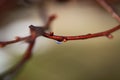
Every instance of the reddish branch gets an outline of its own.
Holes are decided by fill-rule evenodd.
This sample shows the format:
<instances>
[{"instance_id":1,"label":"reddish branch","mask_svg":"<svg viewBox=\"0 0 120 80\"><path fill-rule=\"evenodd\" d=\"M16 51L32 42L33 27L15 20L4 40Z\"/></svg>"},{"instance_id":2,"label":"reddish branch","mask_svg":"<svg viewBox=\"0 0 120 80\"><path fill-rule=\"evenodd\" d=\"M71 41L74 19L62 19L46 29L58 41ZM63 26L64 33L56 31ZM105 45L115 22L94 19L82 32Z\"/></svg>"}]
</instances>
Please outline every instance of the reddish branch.
<instances>
[{"instance_id":1,"label":"reddish branch","mask_svg":"<svg viewBox=\"0 0 120 80\"><path fill-rule=\"evenodd\" d=\"M26 51L24 56L23 57L20 62L13 67L11 67L13 68L8 71L6 72L8 73L3 74L0 79L1 80L13 80L13 79L18 73L19 72L20 72L23 67L28 60L32 57L32 51L34 46L35 40L32 40L29 44L29 45Z\"/></svg>"},{"instance_id":2,"label":"reddish branch","mask_svg":"<svg viewBox=\"0 0 120 80\"><path fill-rule=\"evenodd\" d=\"M120 17L115 11L113 8L114 7L111 7L108 1L104 0L96 0L101 6L109 12L112 16L113 17L120 23Z\"/></svg>"},{"instance_id":3,"label":"reddish branch","mask_svg":"<svg viewBox=\"0 0 120 80\"><path fill-rule=\"evenodd\" d=\"M67 42L65 41L72 40L80 40L92 38L96 37L100 37L105 36L109 38L113 38L114 37L110 34L113 32L115 32L115 31L120 29L120 25L117 26L113 28L102 32L90 34L83 35L75 36L59 36L55 35L52 33L45 33L42 35L48 38L56 40L61 42L62 41Z\"/></svg>"},{"instance_id":4,"label":"reddish branch","mask_svg":"<svg viewBox=\"0 0 120 80\"><path fill-rule=\"evenodd\" d=\"M11 69L2 76L2 78L0 78L2 80L11 80L13 76L14 77L19 72L27 61L31 58L32 52L35 42L36 38L40 36L43 36L47 38L55 40L61 42L65 42L69 40L80 40L93 38L97 37L101 37L104 36L109 38L113 38L113 36L111 34L116 31L120 29L120 25L114 27L108 30L101 32L88 34L84 35L74 36L62 36L54 35L54 33L52 32L48 32L50 33L46 32L50 29L50 25L51 23L56 17L57 16L53 15L49 17L48 21L45 26L42 27L38 26L38 27L31 25L29 26L30 30L30 35L26 37L16 37L16 39L15 40L7 41L1 41L0 44L1 47L4 47L10 44L16 43L22 41L24 41L28 43L29 44L27 49L20 62L17 64ZM115 14L115 10L114 12L111 7L107 8L106 7L108 7L108 5L105 6L106 9L111 9L111 12L112 10ZM100 1L100 5L101 3L101 1L105 1L103 0L97 0L98 2ZM116 18L119 22L119 15L118 18ZM102 2L102 5L104 3L105 5L105 2Z\"/></svg>"}]
</instances>

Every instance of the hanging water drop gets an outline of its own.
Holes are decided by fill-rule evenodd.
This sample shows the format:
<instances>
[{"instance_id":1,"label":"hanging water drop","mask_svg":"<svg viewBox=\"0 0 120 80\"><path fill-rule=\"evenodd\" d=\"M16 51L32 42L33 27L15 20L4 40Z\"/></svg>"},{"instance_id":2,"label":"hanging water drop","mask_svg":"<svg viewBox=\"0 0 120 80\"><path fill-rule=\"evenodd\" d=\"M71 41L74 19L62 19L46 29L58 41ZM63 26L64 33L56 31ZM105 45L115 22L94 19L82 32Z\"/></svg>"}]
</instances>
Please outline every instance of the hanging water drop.
<instances>
[{"instance_id":1,"label":"hanging water drop","mask_svg":"<svg viewBox=\"0 0 120 80\"><path fill-rule=\"evenodd\" d=\"M58 41L55 42L58 44L62 44L62 42Z\"/></svg>"}]
</instances>

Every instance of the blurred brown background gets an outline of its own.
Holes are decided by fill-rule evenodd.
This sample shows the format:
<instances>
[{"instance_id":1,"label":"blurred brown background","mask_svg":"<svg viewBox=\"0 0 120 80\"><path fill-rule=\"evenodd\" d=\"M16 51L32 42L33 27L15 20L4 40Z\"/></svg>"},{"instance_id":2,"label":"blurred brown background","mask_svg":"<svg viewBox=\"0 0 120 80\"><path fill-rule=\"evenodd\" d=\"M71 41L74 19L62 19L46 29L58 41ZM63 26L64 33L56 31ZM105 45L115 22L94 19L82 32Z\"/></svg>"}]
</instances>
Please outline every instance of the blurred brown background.
<instances>
[{"instance_id":1,"label":"blurred brown background","mask_svg":"<svg viewBox=\"0 0 120 80\"><path fill-rule=\"evenodd\" d=\"M34 49L33 57L26 65L21 73L17 76L15 80L119 80L120 78L120 45L120 31L117 31L113 33L114 37L113 39L109 39L105 37L89 39L85 40L71 41L64 43L60 44L56 44L56 41L41 37L38 38L37 41L36 45ZM92 1L86 0L80 0L77 4L74 0L69 2L63 3L58 2L48 1L46 5L48 15L55 13L59 17L53 22L52 26L52 30L58 35L77 35L98 32L103 31L111 28L118 25L119 24L116 20L112 18L110 14L101 7L93 0ZM44 24L41 17L40 13L42 13L39 7L35 5L31 6L27 5L29 6L19 7L18 8L12 11L4 17L4 21L2 18L1 21L0 36L0 40L9 40L14 39L15 36L24 36L29 34L29 30L28 26L32 24L35 25L42 25ZM20 59L24 52L26 48L26 44L23 42L15 44L0 49L0 70L1 74L13 66ZM120 4L116 3L118 4L113 4L118 13L119 11L120 13Z\"/></svg>"}]
</instances>

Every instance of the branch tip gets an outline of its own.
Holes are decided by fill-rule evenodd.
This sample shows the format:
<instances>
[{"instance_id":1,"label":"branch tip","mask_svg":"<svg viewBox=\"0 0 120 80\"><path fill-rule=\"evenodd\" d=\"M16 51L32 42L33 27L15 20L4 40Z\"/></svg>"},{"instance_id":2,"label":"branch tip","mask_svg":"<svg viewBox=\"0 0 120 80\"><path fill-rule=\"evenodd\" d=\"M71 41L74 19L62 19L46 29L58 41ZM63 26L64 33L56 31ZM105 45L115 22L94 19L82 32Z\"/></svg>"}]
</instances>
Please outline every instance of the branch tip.
<instances>
[{"instance_id":1,"label":"branch tip","mask_svg":"<svg viewBox=\"0 0 120 80\"><path fill-rule=\"evenodd\" d=\"M56 14L52 14L48 19L50 21L52 21L57 18L57 15Z\"/></svg>"}]
</instances>

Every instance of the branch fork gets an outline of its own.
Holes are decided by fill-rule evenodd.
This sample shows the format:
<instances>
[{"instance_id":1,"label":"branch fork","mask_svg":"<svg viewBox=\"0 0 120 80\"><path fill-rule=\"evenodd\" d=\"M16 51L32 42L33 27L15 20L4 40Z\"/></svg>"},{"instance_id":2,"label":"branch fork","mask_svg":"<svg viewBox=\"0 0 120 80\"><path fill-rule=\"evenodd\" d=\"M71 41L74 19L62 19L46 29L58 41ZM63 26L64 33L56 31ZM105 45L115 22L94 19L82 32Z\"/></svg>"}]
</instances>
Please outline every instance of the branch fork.
<instances>
[{"instance_id":1,"label":"branch fork","mask_svg":"<svg viewBox=\"0 0 120 80\"><path fill-rule=\"evenodd\" d=\"M114 27L105 31L96 33L91 33L83 35L73 36L63 36L55 35L54 32L48 32L46 31L50 30L50 26L53 21L55 20L56 16L57 15L51 15L48 19L47 23L43 26L38 26L30 25L29 27L30 31L30 35L25 37L18 37L18 36L14 39L16 40L6 41L0 41L0 47L4 47L10 44L16 43L22 41L24 41L28 43L29 44L27 49L20 62L17 64L11 69L1 76L0 80L6 80L5 78L9 78L7 80L12 80L13 77L15 77L25 64L32 56L32 52L34 47L35 41L37 37L41 36L51 39L55 40L59 42L64 42L72 40L81 40L93 38L98 37L102 37L104 36L110 39L114 38L113 37L112 33L120 29L120 25ZM105 0L95 0L101 5L111 13L112 12L113 14L113 12L115 13L115 11L107 4ZM119 19L120 21L120 17L116 16L118 17L116 19L116 17L114 18L120 22ZM109 8L111 11L108 10ZM117 12L116 14L117 15Z\"/></svg>"},{"instance_id":2,"label":"branch fork","mask_svg":"<svg viewBox=\"0 0 120 80\"><path fill-rule=\"evenodd\" d=\"M13 77L17 74L18 70L19 72L25 64L32 56L32 52L35 42L36 38L40 36L41 36L51 39L55 40L59 42L66 42L72 40L81 40L88 39L92 38L105 36L110 39L114 38L113 37L112 33L120 29L120 25L114 27L108 30L102 32L94 33L90 33L85 35L71 36L63 36L55 35L54 32L46 32L49 28L50 30L50 26L49 26L51 23L54 19L49 19L48 20L49 25L47 23L47 27L46 25L43 27L35 26L31 25L29 26L30 30L30 35L25 37L18 37L18 36L14 39L16 40L6 41L1 41L0 43L0 47L4 47L10 44L16 43L22 41L24 41L28 43L29 45L23 57L19 63L15 65L16 66L12 68L12 69L2 76L3 78L9 76L13 76ZM53 14L50 18L52 17L53 18ZM7 79L10 80L12 79ZM13 75L14 73L15 75Z\"/></svg>"}]
</instances>

